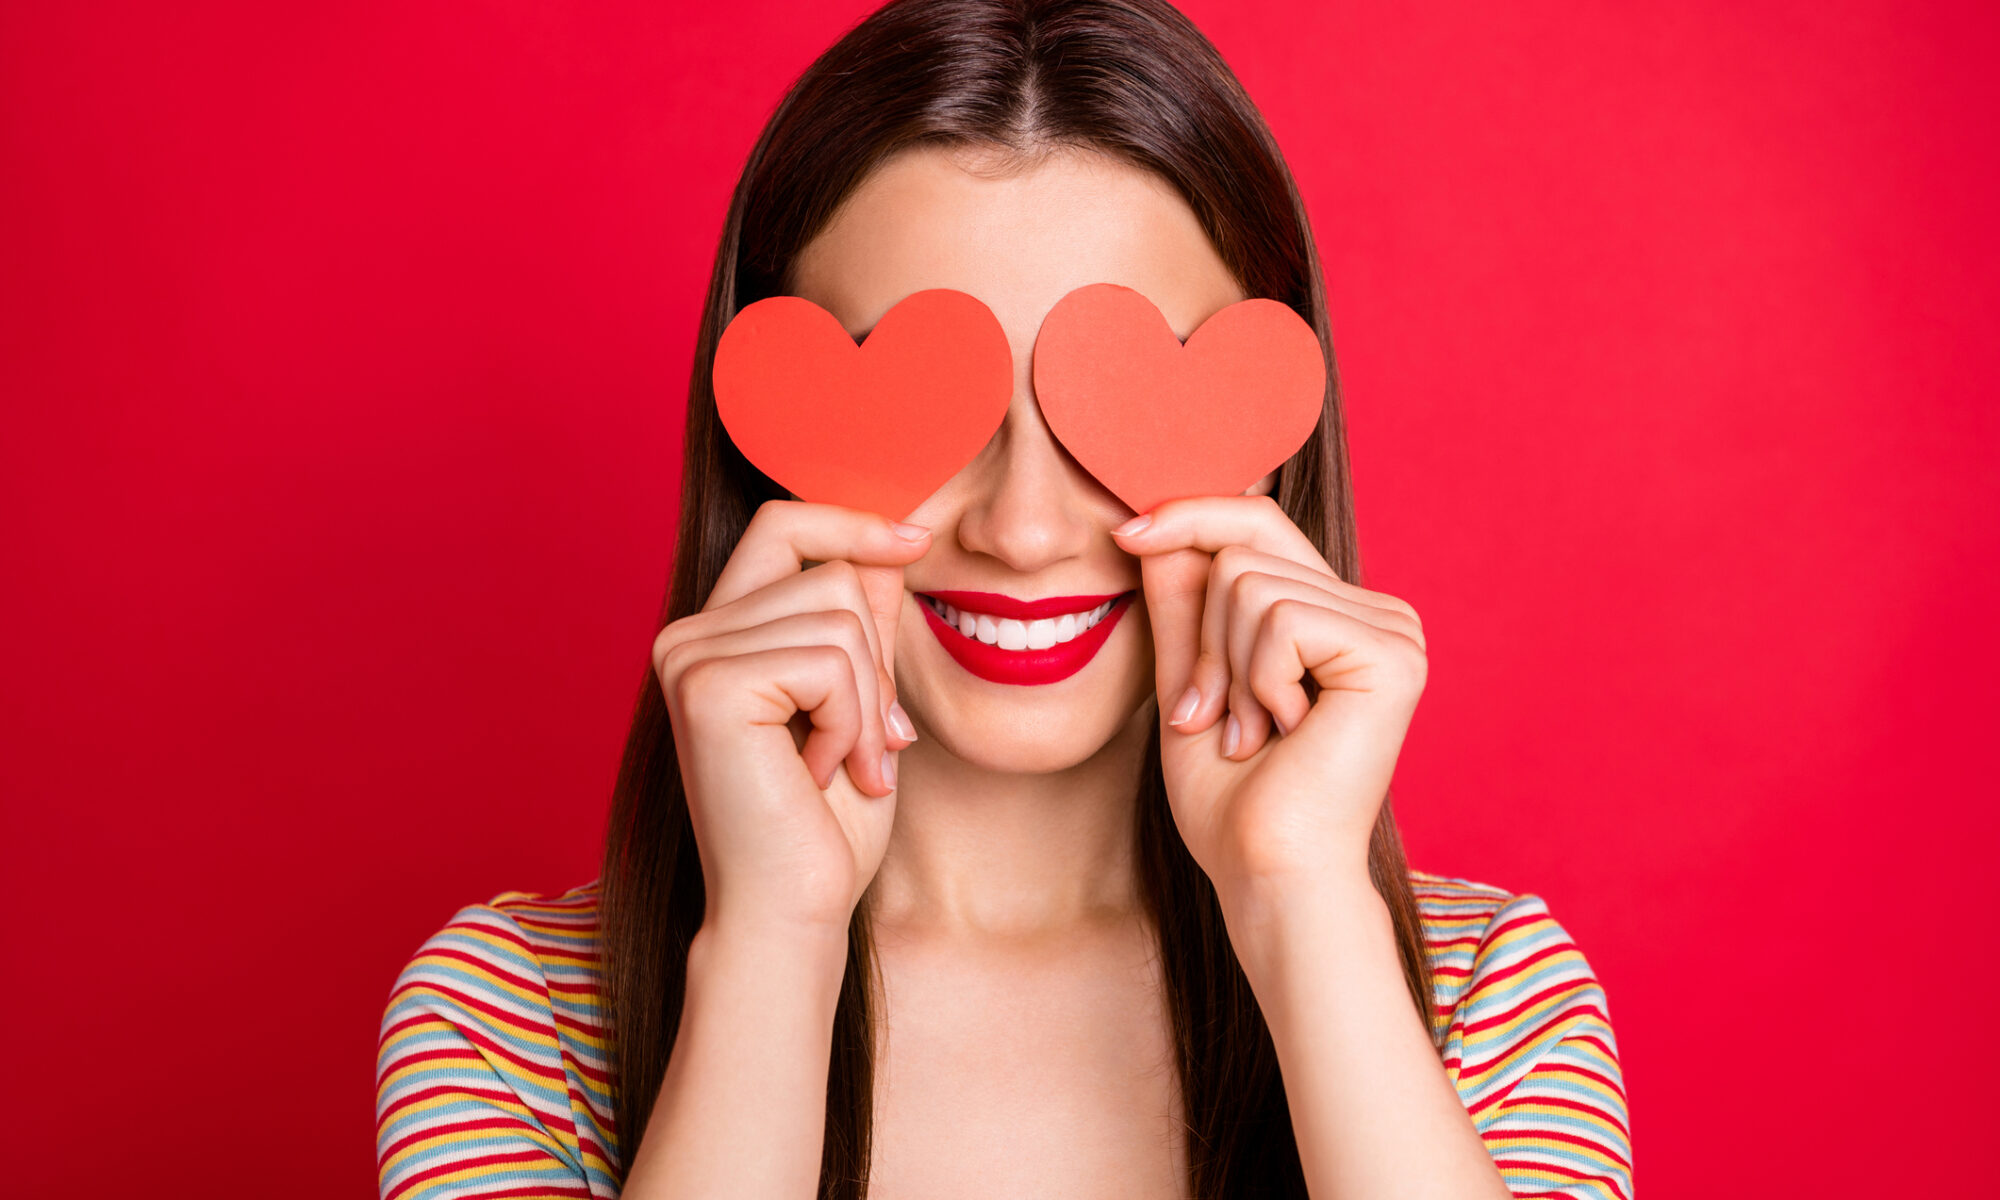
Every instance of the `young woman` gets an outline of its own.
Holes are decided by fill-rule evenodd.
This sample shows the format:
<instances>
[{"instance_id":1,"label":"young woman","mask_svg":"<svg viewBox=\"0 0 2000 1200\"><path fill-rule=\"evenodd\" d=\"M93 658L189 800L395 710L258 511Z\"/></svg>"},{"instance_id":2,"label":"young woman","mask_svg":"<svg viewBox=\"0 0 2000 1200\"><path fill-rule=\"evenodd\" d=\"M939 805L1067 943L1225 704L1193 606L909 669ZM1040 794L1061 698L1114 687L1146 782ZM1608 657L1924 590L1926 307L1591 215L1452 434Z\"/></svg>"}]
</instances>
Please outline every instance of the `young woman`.
<instances>
[{"instance_id":1,"label":"young woman","mask_svg":"<svg viewBox=\"0 0 2000 1200\"><path fill-rule=\"evenodd\" d=\"M1321 273L1297 191L1261 119L1211 45L1162 0L895 0L839 40L793 86L752 152L728 212L694 359L673 588L622 764L600 878L553 897L511 891L466 908L416 953L384 1013L378 1068L378 1157L384 1197L1152 1197L1631 1196L1629 1135L1613 1030L1590 966L1537 896L1407 868L1387 792L1425 676L1424 633L1410 604L1359 586L1341 406L1331 377L1317 430L1301 452L1243 495L1176 500L1134 515L1056 443L1038 408L1029 365L1041 319L1073 287L1114 281L1148 296L1182 337L1235 300L1274 297L1310 321L1332 363ZM747 464L719 424L710 373L721 330L748 303L783 293L816 301L858 338L901 298L930 287L964 290L990 306L1012 346L1016 383L1004 424L979 456L902 521L795 499ZM1057 634L1112 623L1081 669L1055 680L1009 668L1002 628L1055 611Z\"/></svg>"}]
</instances>

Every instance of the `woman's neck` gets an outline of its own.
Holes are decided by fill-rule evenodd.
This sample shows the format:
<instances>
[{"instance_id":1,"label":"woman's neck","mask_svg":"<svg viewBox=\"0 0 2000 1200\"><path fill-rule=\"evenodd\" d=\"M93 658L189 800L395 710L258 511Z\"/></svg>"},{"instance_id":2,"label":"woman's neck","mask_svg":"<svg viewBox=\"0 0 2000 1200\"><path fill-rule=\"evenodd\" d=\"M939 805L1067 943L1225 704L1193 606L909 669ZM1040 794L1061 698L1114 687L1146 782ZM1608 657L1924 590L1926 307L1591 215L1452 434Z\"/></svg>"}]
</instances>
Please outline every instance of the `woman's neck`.
<instances>
[{"instance_id":1,"label":"woman's neck","mask_svg":"<svg viewBox=\"0 0 2000 1200\"><path fill-rule=\"evenodd\" d=\"M994 771L970 763L929 739L899 753L897 807L889 842L869 895L874 925L914 935L1032 937L1137 915L1141 906L1134 835L1139 768L1156 715L1152 706L1143 704L1117 735L1092 757L1059 773L1025 774Z\"/></svg>"}]
</instances>

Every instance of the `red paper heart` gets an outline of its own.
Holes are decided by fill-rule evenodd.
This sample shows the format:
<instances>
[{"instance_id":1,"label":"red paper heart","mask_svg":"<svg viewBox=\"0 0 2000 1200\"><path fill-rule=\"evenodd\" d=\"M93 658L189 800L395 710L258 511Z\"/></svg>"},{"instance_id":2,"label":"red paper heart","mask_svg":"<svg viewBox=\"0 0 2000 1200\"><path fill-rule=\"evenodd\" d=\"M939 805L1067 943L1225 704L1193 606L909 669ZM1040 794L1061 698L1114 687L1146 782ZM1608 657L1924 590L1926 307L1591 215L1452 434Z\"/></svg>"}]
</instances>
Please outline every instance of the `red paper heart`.
<instances>
[{"instance_id":1,"label":"red paper heart","mask_svg":"<svg viewBox=\"0 0 2000 1200\"><path fill-rule=\"evenodd\" d=\"M1313 328L1289 307L1275 300L1249 298L1212 314L1183 344L1157 308L1138 291L1102 282L1071 291L1046 315L1035 343L1033 369L1038 402L1048 426L1079 463L1132 509L1144 513L1167 499L1206 495L1237 495L1287 460L1308 439L1320 416L1327 379L1325 358Z\"/></svg>"},{"instance_id":2,"label":"red paper heart","mask_svg":"<svg viewBox=\"0 0 2000 1200\"><path fill-rule=\"evenodd\" d=\"M802 297L780 296L757 301L735 315L718 342L712 376L719 414L726 430L751 463L802 499L869 510L894 518L905 517L977 455L1004 421L1013 388L1012 352L1003 329L985 304L960 290L930 289L908 295L884 314L859 346L830 313Z\"/></svg>"}]
</instances>

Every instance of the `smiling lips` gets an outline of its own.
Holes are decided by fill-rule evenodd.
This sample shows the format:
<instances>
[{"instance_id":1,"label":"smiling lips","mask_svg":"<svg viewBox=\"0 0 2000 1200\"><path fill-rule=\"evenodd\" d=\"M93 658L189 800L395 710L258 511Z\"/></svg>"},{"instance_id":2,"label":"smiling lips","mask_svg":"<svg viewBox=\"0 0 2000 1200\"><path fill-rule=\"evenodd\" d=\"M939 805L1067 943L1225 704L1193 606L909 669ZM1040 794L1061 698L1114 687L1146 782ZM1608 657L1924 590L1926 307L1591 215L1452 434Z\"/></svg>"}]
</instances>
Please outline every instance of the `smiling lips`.
<instances>
[{"instance_id":1,"label":"smiling lips","mask_svg":"<svg viewBox=\"0 0 2000 1200\"><path fill-rule=\"evenodd\" d=\"M928 626L954 660L970 672L992 682L1024 685L1049 684L1065 679L1086 665L1095 655L1130 604L1132 592L1109 595L1055 597L1027 602L996 593L960 591L918 593Z\"/></svg>"}]
</instances>

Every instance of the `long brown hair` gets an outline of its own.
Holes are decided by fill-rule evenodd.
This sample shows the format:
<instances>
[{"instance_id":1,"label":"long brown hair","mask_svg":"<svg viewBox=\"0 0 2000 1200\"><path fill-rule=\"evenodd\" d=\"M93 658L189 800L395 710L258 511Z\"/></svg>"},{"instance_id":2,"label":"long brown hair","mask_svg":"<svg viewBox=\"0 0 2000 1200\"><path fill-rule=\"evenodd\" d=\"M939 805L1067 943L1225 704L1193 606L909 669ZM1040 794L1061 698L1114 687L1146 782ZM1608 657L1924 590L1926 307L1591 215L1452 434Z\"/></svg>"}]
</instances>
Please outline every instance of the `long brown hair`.
<instances>
[{"instance_id":1,"label":"long brown hair","mask_svg":"<svg viewBox=\"0 0 2000 1200\"><path fill-rule=\"evenodd\" d=\"M747 463L719 424L709 375L718 338L733 314L759 298L786 293L791 263L854 187L889 154L919 146L978 146L1032 155L1051 146L1091 148L1157 174L1177 187L1247 294L1287 302L1316 328L1329 363L1334 362L1320 266L1298 190L1262 118L1210 42L1165 0L892 0L845 34L794 82L754 146L728 208L696 346L689 391L679 534L664 624L700 610L757 506L788 493ZM1159 938L1188 1138L1191 1195L1198 1198L1306 1195L1272 1039L1230 944L1211 883L1183 845L1165 799L1156 729L1137 785L1137 845L1143 894ZM602 867L601 916L620 1162L631 1163L665 1073L681 1015L688 947L704 916L704 886L666 708L651 671L643 680L616 787ZM848 962L834 1023L819 1196L857 1200L866 1194L873 1100L872 942L864 903L851 923ZM1359 582L1343 413L1336 374L1331 372L1316 433L1281 470L1275 498L1344 579ZM1391 911L1410 998L1438 1045L1430 966L1391 803L1385 801L1370 840L1370 877Z\"/></svg>"}]
</instances>

